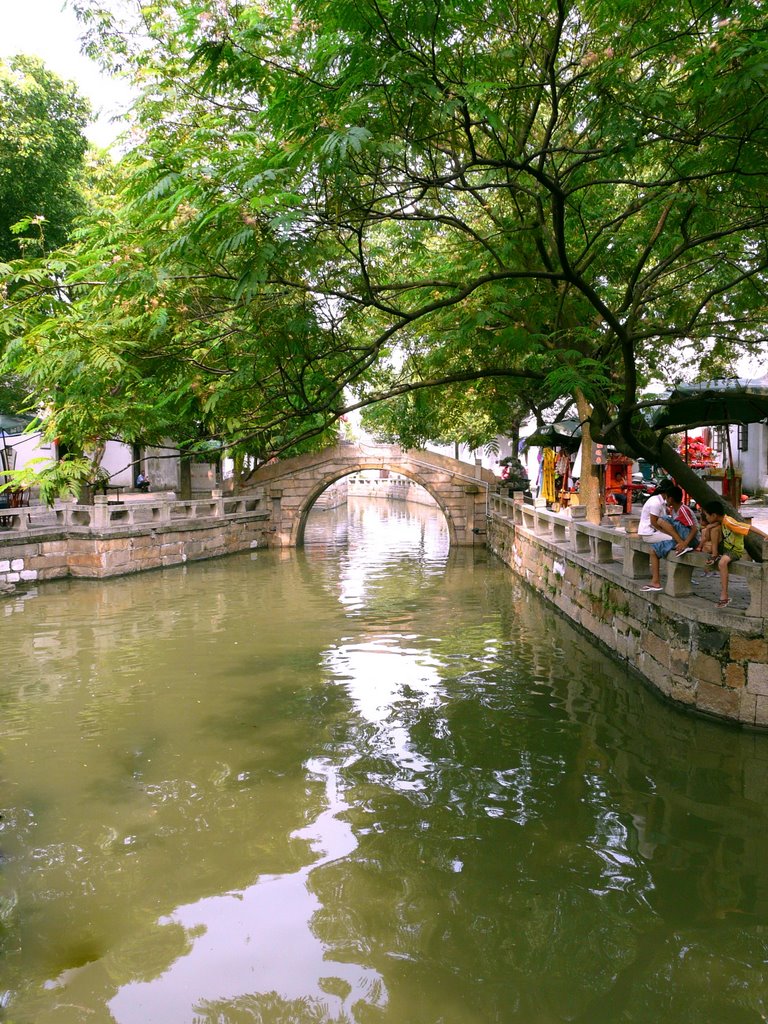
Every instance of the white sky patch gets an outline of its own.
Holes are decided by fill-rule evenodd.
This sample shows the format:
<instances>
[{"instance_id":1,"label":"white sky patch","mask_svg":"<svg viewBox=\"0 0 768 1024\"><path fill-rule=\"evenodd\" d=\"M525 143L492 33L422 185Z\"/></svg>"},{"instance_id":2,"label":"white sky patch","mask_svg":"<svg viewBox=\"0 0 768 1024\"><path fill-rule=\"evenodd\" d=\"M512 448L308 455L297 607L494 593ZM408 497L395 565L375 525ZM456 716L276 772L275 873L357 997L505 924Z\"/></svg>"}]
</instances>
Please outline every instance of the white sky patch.
<instances>
[{"instance_id":1,"label":"white sky patch","mask_svg":"<svg viewBox=\"0 0 768 1024\"><path fill-rule=\"evenodd\" d=\"M63 0L0 0L0 58L6 59L19 53L39 57L49 69L63 79L75 81L81 94L91 102L94 113L94 121L86 130L87 137L98 147L108 147L122 131L120 125L111 122L113 118L124 111L130 103L131 91L126 81L102 74L97 64L80 52L81 28L73 12L64 6Z\"/></svg>"}]
</instances>

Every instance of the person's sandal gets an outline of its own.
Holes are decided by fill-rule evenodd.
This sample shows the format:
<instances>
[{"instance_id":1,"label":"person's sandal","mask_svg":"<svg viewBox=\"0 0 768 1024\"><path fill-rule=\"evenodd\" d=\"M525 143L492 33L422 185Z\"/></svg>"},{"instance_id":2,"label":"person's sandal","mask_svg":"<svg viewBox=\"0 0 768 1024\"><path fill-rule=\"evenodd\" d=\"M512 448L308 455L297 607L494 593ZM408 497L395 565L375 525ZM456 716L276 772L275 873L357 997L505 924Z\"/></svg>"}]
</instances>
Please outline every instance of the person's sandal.
<instances>
[{"instance_id":1,"label":"person's sandal","mask_svg":"<svg viewBox=\"0 0 768 1024\"><path fill-rule=\"evenodd\" d=\"M717 606L719 608L724 608L731 604L731 598L725 598L727 599L722 599L718 601Z\"/></svg>"},{"instance_id":2,"label":"person's sandal","mask_svg":"<svg viewBox=\"0 0 768 1024\"><path fill-rule=\"evenodd\" d=\"M707 559L706 564L707 566L716 567L718 566L720 558L720 555Z\"/></svg>"}]
</instances>

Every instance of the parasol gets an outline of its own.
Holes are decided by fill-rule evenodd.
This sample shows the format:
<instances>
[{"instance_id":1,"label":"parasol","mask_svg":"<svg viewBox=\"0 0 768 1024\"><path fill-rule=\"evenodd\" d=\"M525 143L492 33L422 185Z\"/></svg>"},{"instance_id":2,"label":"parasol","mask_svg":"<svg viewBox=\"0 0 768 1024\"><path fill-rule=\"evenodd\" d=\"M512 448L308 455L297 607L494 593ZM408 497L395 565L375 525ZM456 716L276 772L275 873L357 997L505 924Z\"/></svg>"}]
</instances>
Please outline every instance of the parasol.
<instances>
[{"instance_id":1,"label":"parasol","mask_svg":"<svg viewBox=\"0 0 768 1024\"><path fill-rule=\"evenodd\" d=\"M38 417L32 416L16 416L0 414L0 472L15 468L15 451L6 445L6 434L14 435L22 433Z\"/></svg>"},{"instance_id":2,"label":"parasol","mask_svg":"<svg viewBox=\"0 0 768 1024\"><path fill-rule=\"evenodd\" d=\"M0 431L10 434L22 434L30 424L38 418L35 416L17 416L0 414Z\"/></svg>"},{"instance_id":3,"label":"parasol","mask_svg":"<svg viewBox=\"0 0 768 1024\"><path fill-rule=\"evenodd\" d=\"M534 446L554 448L562 448L575 453L581 443L582 432L580 422L576 419L564 419L564 420L545 425L526 438L525 442L527 446Z\"/></svg>"},{"instance_id":4,"label":"parasol","mask_svg":"<svg viewBox=\"0 0 768 1024\"><path fill-rule=\"evenodd\" d=\"M768 419L768 376L759 378L727 378L687 384L679 384L662 398L662 403L649 418L650 425L657 429L666 428L681 431L692 427L752 423Z\"/></svg>"}]
</instances>

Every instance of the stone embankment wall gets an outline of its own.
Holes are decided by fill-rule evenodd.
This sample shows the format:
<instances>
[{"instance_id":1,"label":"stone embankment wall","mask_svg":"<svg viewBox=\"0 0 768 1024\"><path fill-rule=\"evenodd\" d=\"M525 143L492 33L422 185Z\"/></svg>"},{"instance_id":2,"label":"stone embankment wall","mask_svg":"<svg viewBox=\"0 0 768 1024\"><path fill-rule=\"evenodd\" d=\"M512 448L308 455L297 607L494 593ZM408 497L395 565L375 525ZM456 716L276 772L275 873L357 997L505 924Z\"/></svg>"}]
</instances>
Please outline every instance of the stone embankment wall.
<instances>
[{"instance_id":1,"label":"stone embankment wall","mask_svg":"<svg viewBox=\"0 0 768 1024\"><path fill-rule=\"evenodd\" d=\"M0 534L0 588L12 589L18 584L55 579L68 576L99 579L215 557L268 544L268 516L251 501L219 498L195 502L156 501L150 500L120 503L97 499L94 506L69 505L50 510L38 509L14 510L13 515L3 516L3 528Z\"/></svg>"},{"instance_id":2,"label":"stone embankment wall","mask_svg":"<svg viewBox=\"0 0 768 1024\"><path fill-rule=\"evenodd\" d=\"M768 727L768 580L765 563L738 563L731 584L741 607L716 608L716 598L705 598L692 573L701 571L704 559L700 553L666 561L663 566L664 593L643 593L641 588L650 578L647 549L642 541L620 529L597 526L497 497L492 503L487 536L489 548L529 585L618 659L670 700L709 715L750 726Z\"/></svg>"},{"instance_id":3,"label":"stone embankment wall","mask_svg":"<svg viewBox=\"0 0 768 1024\"><path fill-rule=\"evenodd\" d=\"M347 495L348 491L347 482L347 477L331 485L319 495L312 509L318 511L328 511L343 506L347 501Z\"/></svg>"}]
</instances>

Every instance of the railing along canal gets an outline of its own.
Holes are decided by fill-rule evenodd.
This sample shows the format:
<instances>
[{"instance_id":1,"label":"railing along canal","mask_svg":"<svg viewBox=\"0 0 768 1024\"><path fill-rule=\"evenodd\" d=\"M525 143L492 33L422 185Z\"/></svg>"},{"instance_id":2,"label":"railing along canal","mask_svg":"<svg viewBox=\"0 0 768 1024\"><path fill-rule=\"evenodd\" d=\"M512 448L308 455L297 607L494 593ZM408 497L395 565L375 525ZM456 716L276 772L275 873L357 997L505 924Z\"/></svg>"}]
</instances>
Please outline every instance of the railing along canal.
<instances>
[{"instance_id":1,"label":"railing along canal","mask_svg":"<svg viewBox=\"0 0 768 1024\"><path fill-rule=\"evenodd\" d=\"M488 528L488 545L516 574L612 654L672 701L712 716L752 727L768 728L768 575L765 563L743 561L730 565L729 591L734 598L726 608L717 607L721 579L693 573L707 567L703 553L690 553L662 561L664 591L643 592L641 584L650 578L650 545L625 527L591 524L573 514L557 513L516 500L492 494Z\"/></svg>"},{"instance_id":2,"label":"railing along canal","mask_svg":"<svg viewBox=\"0 0 768 1024\"><path fill-rule=\"evenodd\" d=\"M3 535L56 530L68 532L86 530L99 530L126 527L161 526L185 520L198 520L261 512L263 502L258 498L250 496L234 497L217 497L183 500L160 497L153 500L144 498L122 502L96 496L93 505L84 505L67 502L57 502L53 507L33 506L0 510L0 539Z\"/></svg>"},{"instance_id":3,"label":"railing along canal","mask_svg":"<svg viewBox=\"0 0 768 1024\"><path fill-rule=\"evenodd\" d=\"M580 564L590 564L601 574L607 573L634 590L650 578L650 545L623 525L597 525L563 512L558 513L530 504L519 498L513 499L497 494L491 496L491 517L522 529L530 536L577 558ZM730 613L768 618L768 539L763 539L764 562L744 560L730 564L730 574L734 579L744 581L748 594L747 609L729 608ZM670 597L684 598L695 595L693 575L696 570L706 570L706 556L700 552L692 552L685 555L667 558L662 563L664 593ZM617 517L620 522L631 522L628 517Z\"/></svg>"}]
</instances>

